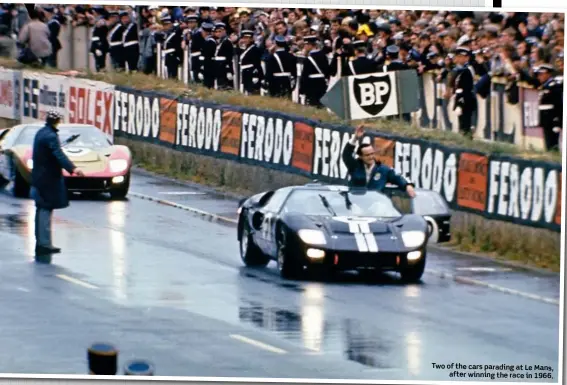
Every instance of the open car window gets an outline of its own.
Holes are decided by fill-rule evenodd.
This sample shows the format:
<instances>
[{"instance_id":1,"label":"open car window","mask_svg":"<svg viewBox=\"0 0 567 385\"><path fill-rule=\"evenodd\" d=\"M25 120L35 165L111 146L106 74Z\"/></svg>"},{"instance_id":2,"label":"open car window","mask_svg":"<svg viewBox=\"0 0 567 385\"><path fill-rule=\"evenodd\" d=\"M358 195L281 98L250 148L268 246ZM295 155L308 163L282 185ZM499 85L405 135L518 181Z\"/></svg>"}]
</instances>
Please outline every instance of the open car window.
<instances>
[{"instance_id":1,"label":"open car window","mask_svg":"<svg viewBox=\"0 0 567 385\"><path fill-rule=\"evenodd\" d=\"M416 189L416 195L411 201L412 206L412 210L415 214L432 216L433 215L446 215L450 214L450 209L447 203L443 197L438 193L434 191L430 190L422 189Z\"/></svg>"},{"instance_id":2,"label":"open car window","mask_svg":"<svg viewBox=\"0 0 567 385\"><path fill-rule=\"evenodd\" d=\"M415 214L425 216L450 215L450 209L447 203L441 195L433 190L415 188L416 195L414 198L410 198L408 194L404 191L403 192L396 188L386 190L386 195L390 196L396 207L404 214Z\"/></svg>"},{"instance_id":3,"label":"open car window","mask_svg":"<svg viewBox=\"0 0 567 385\"><path fill-rule=\"evenodd\" d=\"M284 188L275 191L271 196L267 202L263 206L263 210L270 212L279 212L284 202L289 194L290 190L286 188Z\"/></svg>"}]
</instances>

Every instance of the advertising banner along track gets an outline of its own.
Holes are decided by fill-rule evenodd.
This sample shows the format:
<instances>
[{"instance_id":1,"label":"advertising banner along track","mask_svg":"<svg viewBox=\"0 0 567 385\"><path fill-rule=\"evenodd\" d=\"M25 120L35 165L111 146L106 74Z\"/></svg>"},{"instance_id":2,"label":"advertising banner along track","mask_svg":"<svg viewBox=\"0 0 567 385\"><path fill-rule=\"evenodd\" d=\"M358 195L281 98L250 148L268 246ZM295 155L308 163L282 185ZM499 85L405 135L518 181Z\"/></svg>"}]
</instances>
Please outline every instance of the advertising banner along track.
<instances>
[{"instance_id":1,"label":"advertising banner along track","mask_svg":"<svg viewBox=\"0 0 567 385\"><path fill-rule=\"evenodd\" d=\"M178 150L216 157L293 173L332 183L347 183L347 168L342 160L342 150L354 131L351 127L320 123L306 118L270 111L260 111L248 108L220 105L199 100L194 100L116 86L115 90L114 123L114 135L146 141ZM496 155L491 155L450 147L419 139L411 139L370 131L367 135L376 147L378 160L392 167L418 187L431 189L441 194L452 208L482 215L488 218L559 231L561 227L561 165Z\"/></svg>"},{"instance_id":2,"label":"advertising banner along track","mask_svg":"<svg viewBox=\"0 0 567 385\"><path fill-rule=\"evenodd\" d=\"M42 121L48 108L54 108L63 113L66 122L95 125L110 137L121 137L148 142L178 151L184 151L292 173L331 183L346 183L348 179L346 167L342 159L342 151L354 131L352 127L332 125L278 112L224 105L86 80L26 71L0 70L0 82L3 86L0 98L0 117L17 117L23 122ZM474 213L492 219L561 232L561 186L562 171L561 164L530 160L451 147L420 139L411 139L379 132L368 132L367 137L375 146L377 159L393 168L420 188L431 189L441 194L453 209ZM529 118L530 125L538 125Z\"/></svg>"},{"instance_id":3,"label":"advertising banner along track","mask_svg":"<svg viewBox=\"0 0 567 385\"><path fill-rule=\"evenodd\" d=\"M27 71L21 71L21 90L17 104L22 106L18 116L23 123L31 123L45 120L45 115L48 110L54 109L62 114L64 123L87 124L93 125L102 130L112 141L113 137L114 91L115 86L104 82L93 81L86 79L70 78L66 76Z\"/></svg>"}]
</instances>

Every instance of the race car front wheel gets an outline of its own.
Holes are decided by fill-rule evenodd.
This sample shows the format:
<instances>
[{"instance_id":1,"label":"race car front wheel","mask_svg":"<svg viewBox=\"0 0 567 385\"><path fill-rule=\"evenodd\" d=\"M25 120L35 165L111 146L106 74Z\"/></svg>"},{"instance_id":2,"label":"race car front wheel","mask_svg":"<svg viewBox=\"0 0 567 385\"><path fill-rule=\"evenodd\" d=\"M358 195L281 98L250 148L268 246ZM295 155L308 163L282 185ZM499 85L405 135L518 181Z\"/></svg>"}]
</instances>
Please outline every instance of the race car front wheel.
<instances>
[{"instance_id":1,"label":"race car front wheel","mask_svg":"<svg viewBox=\"0 0 567 385\"><path fill-rule=\"evenodd\" d=\"M285 233L282 229L277 239L277 264L281 277L288 279L295 279L299 278L302 271L303 266L294 259L291 255L288 250L288 246Z\"/></svg>"},{"instance_id":2,"label":"race car front wheel","mask_svg":"<svg viewBox=\"0 0 567 385\"><path fill-rule=\"evenodd\" d=\"M424 272L426 263L426 252L424 251L421 259L416 263L410 266L409 264L400 271L401 277L404 282L419 282Z\"/></svg>"},{"instance_id":3,"label":"race car front wheel","mask_svg":"<svg viewBox=\"0 0 567 385\"><path fill-rule=\"evenodd\" d=\"M242 233L240 241L240 252L241 258L243 262L246 266L253 267L266 267L270 260L258 247L254 242L253 238L249 231L249 227L246 223L243 227Z\"/></svg>"},{"instance_id":4,"label":"race car front wheel","mask_svg":"<svg viewBox=\"0 0 567 385\"><path fill-rule=\"evenodd\" d=\"M130 182L130 173L128 173L125 177L125 179L122 185L110 191L111 198L114 199L124 199L127 195L129 190Z\"/></svg>"}]
</instances>

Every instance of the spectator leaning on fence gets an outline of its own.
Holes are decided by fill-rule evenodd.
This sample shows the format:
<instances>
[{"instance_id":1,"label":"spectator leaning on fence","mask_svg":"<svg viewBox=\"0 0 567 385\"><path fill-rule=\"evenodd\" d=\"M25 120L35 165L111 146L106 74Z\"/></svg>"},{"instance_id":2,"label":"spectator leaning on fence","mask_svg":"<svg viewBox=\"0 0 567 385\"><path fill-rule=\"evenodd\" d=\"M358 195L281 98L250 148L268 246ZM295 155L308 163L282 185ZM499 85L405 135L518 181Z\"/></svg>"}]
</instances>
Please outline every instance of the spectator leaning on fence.
<instances>
[{"instance_id":1,"label":"spectator leaning on fence","mask_svg":"<svg viewBox=\"0 0 567 385\"><path fill-rule=\"evenodd\" d=\"M39 63L42 65L46 65L53 51L50 36L51 34L46 24L40 20L40 14L33 9L30 14L30 21L23 26L18 37L18 43L22 48L18 58L19 61L25 64L32 64Z\"/></svg>"}]
</instances>

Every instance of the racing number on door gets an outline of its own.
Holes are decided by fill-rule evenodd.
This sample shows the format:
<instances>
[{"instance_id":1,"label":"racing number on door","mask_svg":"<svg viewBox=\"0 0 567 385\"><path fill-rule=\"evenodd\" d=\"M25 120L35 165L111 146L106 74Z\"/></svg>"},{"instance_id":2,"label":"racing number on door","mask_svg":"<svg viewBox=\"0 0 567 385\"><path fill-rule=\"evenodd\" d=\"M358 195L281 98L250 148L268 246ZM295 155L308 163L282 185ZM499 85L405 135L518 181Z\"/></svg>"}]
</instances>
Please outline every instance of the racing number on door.
<instances>
[{"instance_id":1,"label":"racing number on door","mask_svg":"<svg viewBox=\"0 0 567 385\"><path fill-rule=\"evenodd\" d=\"M272 236L272 232L273 216L271 213L266 213L262 225L262 237L267 241L271 241Z\"/></svg>"}]
</instances>

